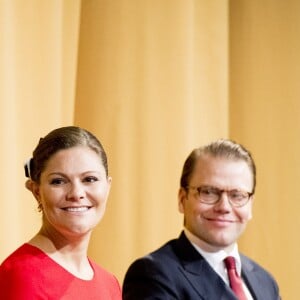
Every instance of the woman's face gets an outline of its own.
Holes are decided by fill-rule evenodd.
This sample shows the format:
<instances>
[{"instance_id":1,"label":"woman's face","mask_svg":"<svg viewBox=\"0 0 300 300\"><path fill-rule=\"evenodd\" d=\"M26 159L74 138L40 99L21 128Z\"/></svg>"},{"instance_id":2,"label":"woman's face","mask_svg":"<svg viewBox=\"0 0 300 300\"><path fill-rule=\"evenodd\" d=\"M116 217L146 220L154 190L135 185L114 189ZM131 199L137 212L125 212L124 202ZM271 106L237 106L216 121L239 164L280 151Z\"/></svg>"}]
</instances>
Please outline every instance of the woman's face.
<instances>
[{"instance_id":1,"label":"woman's face","mask_svg":"<svg viewBox=\"0 0 300 300\"><path fill-rule=\"evenodd\" d=\"M72 148L61 150L54 154L47 163L46 167L41 175L40 184L35 183L32 190L34 195L41 206L43 214L43 230L52 234L58 233L64 236L77 236L89 234L102 218L105 211L106 204L110 188L111 178L107 178L106 172L99 155L87 147L79 146Z\"/></svg>"}]
</instances>

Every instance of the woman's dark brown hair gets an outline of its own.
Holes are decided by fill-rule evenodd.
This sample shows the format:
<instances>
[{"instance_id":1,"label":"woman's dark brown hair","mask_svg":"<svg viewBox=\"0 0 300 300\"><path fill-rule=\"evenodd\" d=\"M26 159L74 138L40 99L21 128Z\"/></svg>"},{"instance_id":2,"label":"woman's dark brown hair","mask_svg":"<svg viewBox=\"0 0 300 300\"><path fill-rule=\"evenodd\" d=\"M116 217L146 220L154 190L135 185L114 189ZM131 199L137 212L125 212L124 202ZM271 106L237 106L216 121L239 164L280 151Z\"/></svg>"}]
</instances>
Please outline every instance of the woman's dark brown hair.
<instances>
[{"instance_id":1,"label":"woman's dark brown hair","mask_svg":"<svg viewBox=\"0 0 300 300\"><path fill-rule=\"evenodd\" d=\"M108 169L107 156L102 145L98 139L90 132L82 128L74 126L68 126L64 127L58 128L49 133L44 137L40 139L38 144L33 152L33 156L25 166L25 175L35 182L39 183L41 174L45 168L50 158L57 152L61 150L70 148L78 146L87 146L98 154L101 159L107 175L108 175Z\"/></svg>"}]
</instances>

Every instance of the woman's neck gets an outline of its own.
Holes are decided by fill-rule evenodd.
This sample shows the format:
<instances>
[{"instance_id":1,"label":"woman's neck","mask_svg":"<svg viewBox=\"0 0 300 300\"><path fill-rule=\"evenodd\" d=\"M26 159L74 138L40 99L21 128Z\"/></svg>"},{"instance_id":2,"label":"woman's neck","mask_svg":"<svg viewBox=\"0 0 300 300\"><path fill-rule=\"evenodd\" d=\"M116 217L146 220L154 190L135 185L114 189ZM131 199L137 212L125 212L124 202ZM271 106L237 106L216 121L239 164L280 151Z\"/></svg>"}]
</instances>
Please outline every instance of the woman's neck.
<instances>
[{"instance_id":1,"label":"woman's neck","mask_svg":"<svg viewBox=\"0 0 300 300\"><path fill-rule=\"evenodd\" d=\"M53 260L58 264L64 268L75 276L87 280L92 279L93 275L93 270L89 262L87 255L88 245L90 237L91 236L77 237L78 238L70 237L67 238L59 234L50 233L46 231L42 228L28 243L38 248L49 256Z\"/></svg>"}]
</instances>

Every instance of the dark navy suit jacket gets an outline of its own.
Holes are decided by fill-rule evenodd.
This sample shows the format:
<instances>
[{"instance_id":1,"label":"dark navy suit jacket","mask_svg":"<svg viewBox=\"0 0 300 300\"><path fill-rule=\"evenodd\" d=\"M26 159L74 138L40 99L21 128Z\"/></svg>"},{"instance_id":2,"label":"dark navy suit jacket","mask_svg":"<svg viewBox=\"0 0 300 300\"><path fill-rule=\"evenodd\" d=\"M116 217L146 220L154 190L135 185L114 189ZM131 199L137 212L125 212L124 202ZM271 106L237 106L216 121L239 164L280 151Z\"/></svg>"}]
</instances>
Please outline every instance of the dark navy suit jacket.
<instances>
[{"instance_id":1,"label":"dark navy suit jacket","mask_svg":"<svg viewBox=\"0 0 300 300\"><path fill-rule=\"evenodd\" d=\"M151 300L155 299L166 300L194 300L198 299L213 300L236 300L235 296L219 275L213 270L207 262L195 249L182 232L179 238L170 241L159 249L146 256L135 261L129 268L125 276L123 287L123 300ZM278 286L275 280L269 273L256 263L245 256L241 255L242 269L242 276L254 300L276 300L280 299Z\"/></svg>"}]
</instances>

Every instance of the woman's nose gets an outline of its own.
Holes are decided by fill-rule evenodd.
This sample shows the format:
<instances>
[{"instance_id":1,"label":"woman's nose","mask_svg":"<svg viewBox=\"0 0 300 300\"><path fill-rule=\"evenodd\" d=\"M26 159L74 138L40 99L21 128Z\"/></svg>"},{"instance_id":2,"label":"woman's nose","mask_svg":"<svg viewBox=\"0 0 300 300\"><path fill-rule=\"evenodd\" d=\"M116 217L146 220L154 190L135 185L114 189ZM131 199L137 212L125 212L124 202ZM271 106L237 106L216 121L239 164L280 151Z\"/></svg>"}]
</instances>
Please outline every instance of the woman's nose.
<instances>
[{"instance_id":1,"label":"woman's nose","mask_svg":"<svg viewBox=\"0 0 300 300\"><path fill-rule=\"evenodd\" d=\"M76 200L83 199L85 196L85 192L84 187L81 182L72 182L71 184L70 182L70 187L68 192L67 197L69 200L78 201Z\"/></svg>"}]
</instances>

